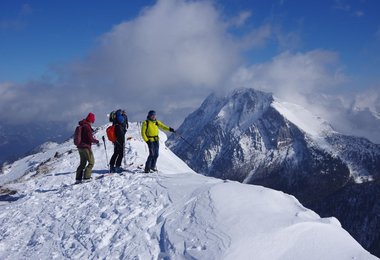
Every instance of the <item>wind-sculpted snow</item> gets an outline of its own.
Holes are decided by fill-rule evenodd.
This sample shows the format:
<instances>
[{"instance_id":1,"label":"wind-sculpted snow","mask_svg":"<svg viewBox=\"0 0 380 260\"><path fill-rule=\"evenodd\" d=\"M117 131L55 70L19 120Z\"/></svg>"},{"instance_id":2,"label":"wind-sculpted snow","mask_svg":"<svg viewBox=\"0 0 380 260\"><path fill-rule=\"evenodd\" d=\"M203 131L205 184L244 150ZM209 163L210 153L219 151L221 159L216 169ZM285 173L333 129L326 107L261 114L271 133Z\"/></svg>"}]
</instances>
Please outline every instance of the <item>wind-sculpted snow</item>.
<instances>
[{"instance_id":1,"label":"wind-sculpted snow","mask_svg":"<svg viewBox=\"0 0 380 260\"><path fill-rule=\"evenodd\" d=\"M221 180L196 174L162 144L158 163L159 173L143 174L137 167L143 163L147 155L145 144L139 137L137 124L133 124L127 135L133 138L127 144L127 170L120 175L116 174L79 185L72 185L79 157L71 141L18 161L9 167L3 177L3 190L13 190L18 192L7 197L15 200L0 200L0 259L376 259L367 252L343 229L335 218L321 218L315 213L303 207L294 197L262 187ZM107 172L104 147L94 147L95 163L93 177L101 176ZM99 139L104 132L105 126L96 131ZM107 149L111 151L112 145L108 142ZM163 142L166 136L161 133ZM21 178L15 179L13 175Z\"/></svg>"}]
</instances>

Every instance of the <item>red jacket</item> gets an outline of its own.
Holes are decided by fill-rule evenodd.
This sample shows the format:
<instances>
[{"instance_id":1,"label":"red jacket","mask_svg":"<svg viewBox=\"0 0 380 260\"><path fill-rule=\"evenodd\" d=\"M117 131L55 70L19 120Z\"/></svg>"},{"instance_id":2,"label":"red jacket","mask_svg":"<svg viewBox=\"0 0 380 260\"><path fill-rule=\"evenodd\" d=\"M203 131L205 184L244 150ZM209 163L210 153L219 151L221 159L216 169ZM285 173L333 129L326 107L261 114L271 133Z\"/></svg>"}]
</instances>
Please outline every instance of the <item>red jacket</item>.
<instances>
[{"instance_id":1,"label":"red jacket","mask_svg":"<svg viewBox=\"0 0 380 260\"><path fill-rule=\"evenodd\" d=\"M91 150L91 145L99 143L99 141L93 137L93 131L89 122L84 119L78 123L80 124L78 125L82 126L82 131L81 142L78 146L78 148L82 148L83 149L85 148Z\"/></svg>"}]
</instances>

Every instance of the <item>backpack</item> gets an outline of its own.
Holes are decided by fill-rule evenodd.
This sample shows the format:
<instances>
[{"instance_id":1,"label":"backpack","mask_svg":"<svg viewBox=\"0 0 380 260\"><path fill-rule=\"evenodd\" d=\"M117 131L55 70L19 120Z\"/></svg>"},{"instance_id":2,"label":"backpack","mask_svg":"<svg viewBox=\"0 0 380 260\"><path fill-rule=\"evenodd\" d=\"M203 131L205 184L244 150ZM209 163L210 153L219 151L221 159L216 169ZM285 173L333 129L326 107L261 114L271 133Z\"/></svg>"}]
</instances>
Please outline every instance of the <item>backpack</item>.
<instances>
[{"instance_id":1,"label":"backpack","mask_svg":"<svg viewBox=\"0 0 380 260\"><path fill-rule=\"evenodd\" d=\"M114 143L118 140L117 139L115 131L115 125L113 125L108 127L107 127L106 131L107 137L109 140L110 141Z\"/></svg>"},{"instance_id":2,"label":"backpack","mask_svg":"<svg viewBox=\"0 0 380 260\"><path fill-rule=\"evenodd\" d=\"M118 111L112 111L109 115L109 122L113 122L111 123L115 122L116 118L116 112Z\"/></svg>"},{"instance_id":3,"label":"backpack","mask_svg":"<svg viewBox=\"0 0 380 260\"><path fill-rule=\"evenodd\" d=\"M146 121L146 128L148 129L150 119L149 121L148 119L144 121ZM158 126L158 121L156 120L154 124Z\"/></svg>"},{"instance_id":4,"label":"backpack","mask_svg":"<svg viewBox=\"0 0 380 260\"><path fill-rule=\"evenodd\" d=\"M123 111L121 109L117 109L119 110L113 111L109 114L109 122L111 122L115 124L118 123L123 124L125 120L124 116L122 114Z\"/></svg>"},{"instance_id":5,"label":"backpack","mask_svg":"<svg viewBox=\"0 0 380 260\"><path fill-rule=\"evenodd\" d=\"M80 145L82 137L82 126L80 125L78 125L75 130L74 135L74 143L76 146Z\"/></svg>"}]
</instances>

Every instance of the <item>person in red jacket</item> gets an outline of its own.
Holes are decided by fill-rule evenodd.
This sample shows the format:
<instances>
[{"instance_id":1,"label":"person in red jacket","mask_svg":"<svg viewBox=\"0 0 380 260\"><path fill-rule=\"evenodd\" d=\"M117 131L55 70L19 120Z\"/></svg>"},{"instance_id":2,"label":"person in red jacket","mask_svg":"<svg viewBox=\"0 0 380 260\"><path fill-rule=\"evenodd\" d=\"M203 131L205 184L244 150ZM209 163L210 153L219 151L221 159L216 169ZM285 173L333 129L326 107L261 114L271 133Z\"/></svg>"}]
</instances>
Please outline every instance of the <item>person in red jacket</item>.
<instances>
[{"instance_id":1,"label":"person in red jacket","mask_svg":"<svg viewBox=\"0 0 380 260\"><path fill-rule=\"evenodd\" d=\"M86 118L79 122L79 124L82 128L81 133L81 142L77 146L80 157L80 164L77 169L76 174L76 183L79 183L83 181L86 182L91 180L92 167L93 168L95 161L92 151L91 145L96 143L99 147L99 141L93 137L93 130L91 126L95 121L95 115L90 112ZM84 176L82 175L84 171Z\"/></svg>"}]
</instances>

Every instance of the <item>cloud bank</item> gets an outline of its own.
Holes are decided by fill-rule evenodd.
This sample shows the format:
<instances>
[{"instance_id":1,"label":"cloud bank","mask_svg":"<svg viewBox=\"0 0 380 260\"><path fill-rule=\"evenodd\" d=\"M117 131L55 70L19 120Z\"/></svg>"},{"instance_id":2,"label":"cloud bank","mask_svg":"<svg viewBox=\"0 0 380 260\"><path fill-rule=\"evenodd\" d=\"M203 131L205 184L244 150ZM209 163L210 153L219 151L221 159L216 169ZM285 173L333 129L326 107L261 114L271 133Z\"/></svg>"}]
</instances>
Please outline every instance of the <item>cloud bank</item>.
<instances>
[{"instance_id":1,"label":"cloud bank","mask_svg":"<svg viewBox=\"0 0 380 260\"><path fill-rule=\"evenodd\" d=\"M227 23L222 18L216 8L209 2L161 0L151 7L145 8L136 19L118 24L109 32L99 38L97 46L84 59L54 68L55 77L50 80L42 79L24 84L1 83L0 109L8 112L0 114L0 119L10 121L15 119L14 115L18 114L16 121L33 120L38 117L48 119L69 120L73 117L79 117L90 110L102 115L118 107L127 109L135 120L144 119L147 110L155 109L166 115L177 113L183 116L197 105L207 94L225 81L240 61L238 45L227 32ZM24 110L28 113L19 114Z\"/></svg>"},{"instance_id":2,"label":"cloud bank","mask_svg":"<svg viewBox=\"0 0 380 260\"><path fill-rule=\"evenodd\" d=\"M23 84L8 82L0 83L0 121L7 123L25 123L45 120L67 122L72 125L91 111L97 115L97 125L107 122L106 114L117 108L126 109L132 121L144 120L148 110L155 109L163 121L178 127L186 115L195 110L210 92L220 92L244 86L271 92L280 98L303 105L334 123L336 127L348 134L356 134L365 136L380 144L380 137L370 133L379 128L379 96L373 93L380 93L379 86L374 86L365 93L354 93L343 88L350 80L341 67L338 54L330 51L316 50L305 52L284 51L266 63L247 65L243 57L245 51L257 48L264 48L268 41L275 40L282 50L286 48L283 42L290 42L278 36L290 34L281 32L269 23L265 23L240 36L232 35L229 30L243 25L251 16L251 11L244 11L229 19L223 16L222 12L209 1L158 0L155 5L145 8L135 19L118 24L107 33L99 37L97 44L85 58L63 65L53 67L54 76L50 78L42 78ZM298 36L291 32L291 38L298 42ZM359 128L356 119L362 120Z\"/></svg>"}]
</instances>

